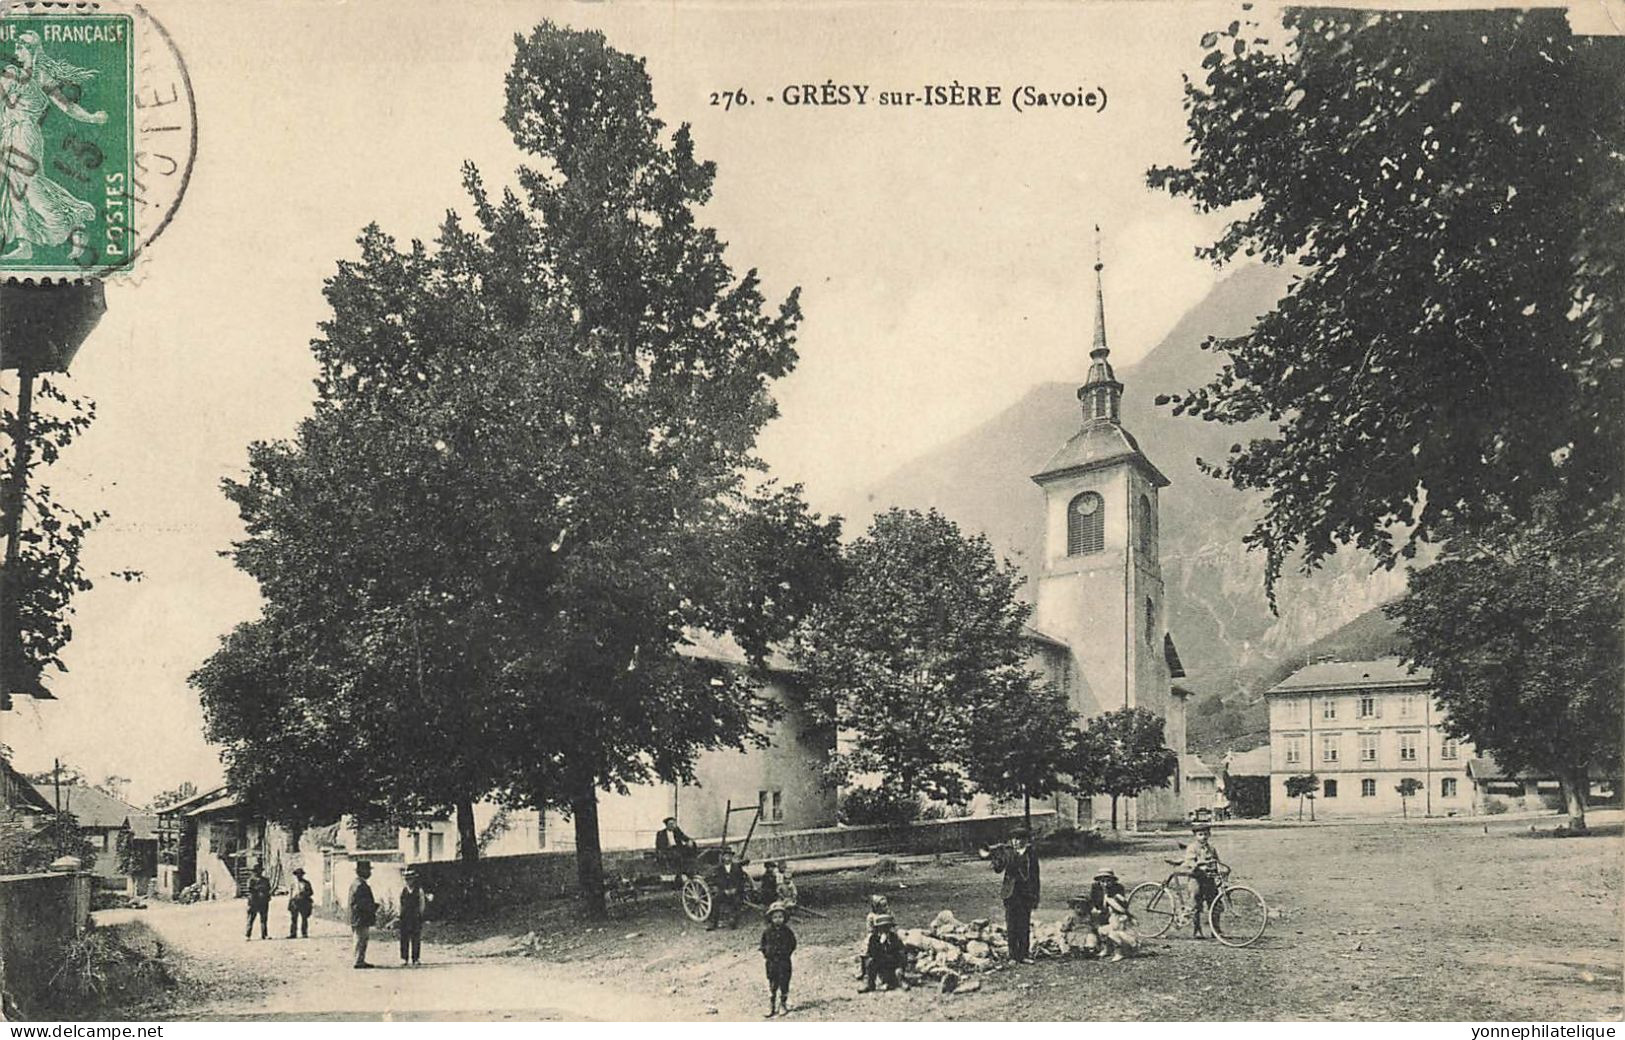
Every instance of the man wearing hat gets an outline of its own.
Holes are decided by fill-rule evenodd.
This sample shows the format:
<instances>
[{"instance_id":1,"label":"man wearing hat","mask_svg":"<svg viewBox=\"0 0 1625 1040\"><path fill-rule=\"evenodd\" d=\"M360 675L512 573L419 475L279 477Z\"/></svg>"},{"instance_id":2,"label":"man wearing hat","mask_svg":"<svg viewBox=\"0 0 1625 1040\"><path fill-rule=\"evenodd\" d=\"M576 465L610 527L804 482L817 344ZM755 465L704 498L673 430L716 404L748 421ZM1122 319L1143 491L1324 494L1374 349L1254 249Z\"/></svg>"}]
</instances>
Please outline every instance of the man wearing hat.
<instances>
[{"instance_id":1,"label":"man wearing hat","mask_svg":"<svg viewBox=\"0 0 1625 1040\"><path fill-rule=\"evenodd\" d=\"M244 939L251 940L256 917L258 918L262 940L268 938L268 925L267 920L271 895L270 881L264 876L263 867L257 863L253 866L247 888L247 926Z\"/></svg>"},{"instance_id":2,"label":"man wearing hat","mask_svg":"<svg viewBox=\"0 0 1625 1040\"><path fill-rule=\"evenodd\" d=\"M783 902L774 902L765 914L767 923L760 941L760 949L764 957L767 977L770 985L770 1009L765 1017L770 1018L781 1012L789 1013L788 996L792 970L792 957L797 945L796 935L788 926L788 908Z\"/></svg>"},{"instance_id":3,"label":"man wearing hat","mask_svg":"<svg viewBox=\"0 0 1625 1040\"><path fill-rule=\"evenodd\" d=\"M422 925L427 905L432 897L421 887L416 870L409 867L403 873L404 885L399 897L399 935L401 964L418 964L421 950Z\"/></svg>"},{"instance_id":4,"label":"man wearing hat","mask_svg":"<svg viewBox=\"0 0 1625 1040\"><path fill-rule=\"evenodd\" d=\"M1211 825L1203 821L1192 825L1193 841L1187 846L1181 867L1195 878L1198 888L1196 914L1193 923L1193 934L1200 937L1202 914L1218 895L1218 877L1222 865L1217 852L1210 840Z\"/></svg>"},{"instance_id":5,"label":"man wearing hat","mask_svg":"<svg viewBox=\"0 0 1625 1040\"><path fill-rule=\"evenodd\" d=\"M313 887L305 876L304 868L295 868L292 872L294 879L290 887L288 905L290 916L290 929L288 938L308 937L309 920L313 909L314 896Z\"/></svg>"},{"instance_id":6,"label":"man wearing hat","mask_svg":"<svg viewBox=\"0 0 1625 1040\"><path fill-rule=\"evenodd\" d=\"M1038 858L1027 831L1023 829L1017 832L1004 854L994 859L993 865L1002 871L1001 897L1005 908L1007 938L1010 958L1019 963L1032 963L1030 940L1032 911L1040 903L1040 872Z\"/></svg>"},{"instance_id":7,"label":"man wearing hat","mask_svg":"<svg viewBox=\"0 0 1625 1040\"><path fill-rule=\"evenodd\" d=\"M662 867L675 868L692 855L697 845L678 825L677 817L669 816L663 820L663 827L656 835L655 842L656 860Z\"/></svg>"},{"instance_id":8,"label":"man wearing hat","mask_svg":"<svg viewBox=\"0 0 1625 1040\"><path fill-rule=\"evenodd\" d=\"M348 905L350 922L354 943L354 969L373 968L365 959L370 939L370 929L376 921L377 903L368 882L371 872L370 862L363 860L355 864L356 877L349 889Z\"/></svg>"}]
</instances>

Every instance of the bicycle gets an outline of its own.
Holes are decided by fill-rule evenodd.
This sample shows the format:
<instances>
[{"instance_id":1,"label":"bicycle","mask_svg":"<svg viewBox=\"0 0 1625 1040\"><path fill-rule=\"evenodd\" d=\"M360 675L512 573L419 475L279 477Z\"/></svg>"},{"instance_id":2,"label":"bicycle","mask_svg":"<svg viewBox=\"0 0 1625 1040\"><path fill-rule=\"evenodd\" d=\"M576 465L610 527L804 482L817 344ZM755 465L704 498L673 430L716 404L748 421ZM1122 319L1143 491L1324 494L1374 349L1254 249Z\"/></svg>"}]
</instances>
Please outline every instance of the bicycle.
<instances>
[{"instance_id":1,"label":"bicycle","mask_svg":"<svg viewBox=\"0 0 1625 1040\"><path fill-rule=\"evenodd\" d=\"M1138 921L1141 934L1159 938L1176 925L1183 927L1197 921L1199 881L1193 872L1177 869L1163 882L1144 882L1130 891L1128 903L1130 914ZM1269 912L1262 896L1247 886L1229 884L1230 868L1221 864L1218 877L1218 891L1204 912L1209 932L1223 944L1232 947L1245 947L1256 941L1267 928Z\"/></svg>"}]
</instances>

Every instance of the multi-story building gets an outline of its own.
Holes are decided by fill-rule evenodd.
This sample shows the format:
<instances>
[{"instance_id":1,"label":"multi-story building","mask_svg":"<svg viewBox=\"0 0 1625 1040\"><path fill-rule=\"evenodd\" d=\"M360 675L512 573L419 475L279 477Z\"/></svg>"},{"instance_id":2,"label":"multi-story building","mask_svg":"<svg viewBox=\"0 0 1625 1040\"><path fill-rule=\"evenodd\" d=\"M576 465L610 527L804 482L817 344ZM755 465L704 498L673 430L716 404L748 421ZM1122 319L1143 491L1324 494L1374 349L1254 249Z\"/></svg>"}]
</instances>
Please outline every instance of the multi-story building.
<instances>
[{"instance_id":1,"label":"multi-story building","mask_svg":"<svg viewBox=\"0 0 1625 1040\"><path fill-rule=\"evenodd\" d=\"M1312 773L1317 779L1316 816L1444 815L1473 812L1473 787L1466 767L1475 754L1471 745L1445 734L1445 714L1431 696L1429 672L1410 673L1397 657L1377 660L1311 663L1269 690L1271 803L1274 816L1297 815L1298 799L1287 796L1287 779ZM1406 779L1417 781L1415 793L1403 800L1399 788Z\"/></svg>"}]
</instances>

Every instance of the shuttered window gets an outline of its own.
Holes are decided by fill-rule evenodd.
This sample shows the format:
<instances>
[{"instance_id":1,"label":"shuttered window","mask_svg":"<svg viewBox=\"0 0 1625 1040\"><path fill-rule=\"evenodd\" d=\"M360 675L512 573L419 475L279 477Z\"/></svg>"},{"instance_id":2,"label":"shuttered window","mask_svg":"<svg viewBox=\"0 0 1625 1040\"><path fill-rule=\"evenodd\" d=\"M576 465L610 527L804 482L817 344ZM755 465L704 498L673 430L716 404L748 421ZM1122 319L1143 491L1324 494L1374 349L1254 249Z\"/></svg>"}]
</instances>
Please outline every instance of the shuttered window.
<instances>
[{"instance_id":1,"label":"shuttered window","mask_svg":"<svg viewBox=\"0 0 1625 1040\"><path fill-rule=\"evenodd\" d=\"M1084 492L1073 499L1068 508L1068 555L1080 555L1102 551L1104 547L1104 513L1102 496L1094 492Z\"/></svg>"}]
</instances>

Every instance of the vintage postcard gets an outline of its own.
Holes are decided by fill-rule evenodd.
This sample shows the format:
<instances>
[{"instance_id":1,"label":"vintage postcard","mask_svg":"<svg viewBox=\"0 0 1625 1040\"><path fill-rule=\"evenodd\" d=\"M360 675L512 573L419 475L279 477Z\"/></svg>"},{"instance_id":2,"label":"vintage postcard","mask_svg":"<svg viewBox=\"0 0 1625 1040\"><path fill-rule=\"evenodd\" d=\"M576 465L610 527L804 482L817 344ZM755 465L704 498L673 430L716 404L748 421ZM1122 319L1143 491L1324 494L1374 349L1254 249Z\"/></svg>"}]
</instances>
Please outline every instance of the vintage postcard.
<instances>
[{"instance_id":1,"label":"vintage postcard","mask_svg":"<svg viewBox=\"0 0 1625 1040\"><path fill-rule=\"evenodd\" d=\"M1449 1022L1479 1038L1605 1036L1625 1010L1621 771L1625 676L1625 5L1228 2L732 2L0 2L0 792L0 1010L8 1022L430 1021L919 1022Z\"/></svg>"}]
</instances>

